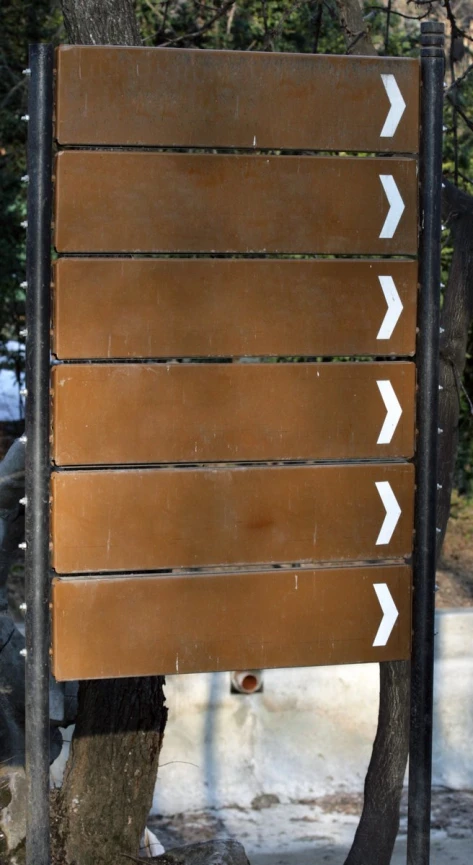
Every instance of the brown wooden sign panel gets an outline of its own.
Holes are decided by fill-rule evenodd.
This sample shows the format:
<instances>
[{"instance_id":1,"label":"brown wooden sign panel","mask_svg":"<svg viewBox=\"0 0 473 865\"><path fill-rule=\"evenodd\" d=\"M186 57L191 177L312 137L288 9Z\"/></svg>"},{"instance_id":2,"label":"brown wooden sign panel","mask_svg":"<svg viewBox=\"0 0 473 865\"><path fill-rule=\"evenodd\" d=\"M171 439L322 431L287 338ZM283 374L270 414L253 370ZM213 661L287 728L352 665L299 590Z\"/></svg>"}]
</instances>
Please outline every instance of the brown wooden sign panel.
<instances>
[{"instance_id":1,"label":"brown wooden sign panel","mask_svg":"<svg viewBox=\"0 0 473 865\"><path fill-rule=\"evenodd\" d=\"M63 359L277 355L409 355L415 352L416 311L418 268L414 261L189 259L130 259L64 258L56 262L55 270L53 351Z\"/></svg>"},{"instance_id":2,"label":"brown wooden sign panel","mask_svg":"<svg viewBox=\"0 0 473 865\"><path fill-rule=\"evenodd\" d=\"M419 61L407 59L346 57L266 53L134 48L61 46L57 55L56 135L61 144L121 145L342 150L418 152L419 120Z\"/></svg>"},{"instance_id":3,"label":"brown wooden sign panel","mask_svg":"<svg viewBox=\"0 0 473 865\"><path fill-rule=\"evenodd\" d=\"M273 460L329 460L362 458L412 457L414 448L415 365L411 363L375 363L127 364L63 364L53 369L53 460L59 465L90 465Z\"/></svg>"},{"instance_id":4,"label":"brown wooden sign panel","mask_svg":"<svg viewBox=\"0 0 473 865\"><path fill-rule=\"evenodd\" d=\"M69 470L52 474L52 566L62 574L221 565L374 559L408 556L412 551L414 468L410 463L380 463L376 464L176 469Z\"/></svg>"},{"instance_id":5,"label":"brown wooden sign panel","mask_svg":"<svg viewBox=\"0 0 473 865\"><path fill-rule=\"evenodd\" d=\"M136 576L116 578L56 579L53 584L53 672L58 680L101 678L340 663L373 662L409 658L411 623L410 605L411 571L408 566L396 566L323 569L272 570L267 572Z\"/></svg>"},{"instance_id":6,"label":"brown wooden sign panel","mask_svg":"<svg viewBox=\"0 0 473 865\"><path fill-rule=\"evenodd\" d=\"M417 160L410 158L373 158L184 154L141 152L66 151L59 154L56 163L55 245L59 252L208 252L321 253L402 255L417 253Z\"/></svg>"}]
</instances>

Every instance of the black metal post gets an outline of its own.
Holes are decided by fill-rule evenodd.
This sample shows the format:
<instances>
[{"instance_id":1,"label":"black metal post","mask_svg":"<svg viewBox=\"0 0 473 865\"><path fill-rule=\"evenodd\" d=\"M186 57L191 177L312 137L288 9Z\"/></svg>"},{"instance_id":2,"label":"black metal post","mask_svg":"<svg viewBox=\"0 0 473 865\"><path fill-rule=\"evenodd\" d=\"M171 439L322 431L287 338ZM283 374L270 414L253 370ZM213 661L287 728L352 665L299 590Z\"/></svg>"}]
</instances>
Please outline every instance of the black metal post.
<instances>
[{"instance_id":1,"label":"black metal post","mask_svg":"<svg viewBox=\"0 0 473 865\"><path fill-rule=\"evenodd\" d=\"M49 473L49 408L50 330L52 158L53 64L53 49L51 45L30 45L29 58L30 81L28 104L28 171L26 333L26 533L25 569L26 589L26 746L27 814L26 865L50 865L49 784Z\"/></svg>"},{"instance_id":2,"label":"black metal post","mask_svg":"<svg viewBox=\"0 0 473 865\"><path fill-rule=\"evenodd\" d=\"M415 526L412 665L411 670L411 715L407 865L428 865L430 858L431 770L435 593L438 411L441 220L442 134L444 58L444 25L436 22L421 22L421 105L420 210L421 214L420 279L417 355L418 385L417 414L419 431L417 441L417 480Z\"/></svg>"}]
</instances>

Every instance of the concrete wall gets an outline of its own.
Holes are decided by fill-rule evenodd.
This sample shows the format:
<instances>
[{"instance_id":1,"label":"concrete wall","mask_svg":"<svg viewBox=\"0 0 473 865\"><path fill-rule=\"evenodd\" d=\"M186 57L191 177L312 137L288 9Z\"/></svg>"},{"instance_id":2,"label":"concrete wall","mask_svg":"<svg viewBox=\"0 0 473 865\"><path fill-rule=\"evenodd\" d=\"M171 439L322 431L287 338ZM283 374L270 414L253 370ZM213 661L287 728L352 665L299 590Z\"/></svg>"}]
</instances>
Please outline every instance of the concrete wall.
<instances>
[{"instance_id":1,"label":"concrete wall","mask_svg":"<svg viewBox=\"0 0 473 865\"><path fill-rule=\"evenodd\" d=\"M281 802L313 798L340 790L355 791L362 789L376 727L379 690L379 667L372 664L264 671L264 692L248 696L230 693L230 674L208 674L168 677L166 691L170 713L153 807L156 812L168 814L211 807L246 806L263 793L277 795ZM434 726L433 784L460 789L473 787L473 609L438 612L437 621Z\"/></svg>"}]
</instances>

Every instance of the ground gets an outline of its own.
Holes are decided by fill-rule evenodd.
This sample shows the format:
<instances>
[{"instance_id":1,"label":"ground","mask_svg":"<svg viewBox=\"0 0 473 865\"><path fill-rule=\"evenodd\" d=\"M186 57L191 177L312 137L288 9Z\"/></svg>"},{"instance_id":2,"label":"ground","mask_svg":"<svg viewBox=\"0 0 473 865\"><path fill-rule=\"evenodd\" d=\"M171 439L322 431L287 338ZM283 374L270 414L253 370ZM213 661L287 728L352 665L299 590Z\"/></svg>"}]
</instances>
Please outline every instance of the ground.
<instances>
[{"instance_id":1,"label":"ground","mask_svg":"<svg viewBox=\"0 0 473 865\"><path fill-rule=\"evenodd\" d=\"M235 837L244 845L252 865L342 865L350 846L358 821L362 805L362 794L342 794L281 805L276 796L258 796L248 810L237 806L216 812L209 811L154 818L148 824L165 848L217 837ZM473 846L473 791L453 791L435 789L432 798L432 865L470 865ZM392 865L399 865L406 862L407 799L404 795L401 811L401 826Z\"/></svg>"}]
</instances>

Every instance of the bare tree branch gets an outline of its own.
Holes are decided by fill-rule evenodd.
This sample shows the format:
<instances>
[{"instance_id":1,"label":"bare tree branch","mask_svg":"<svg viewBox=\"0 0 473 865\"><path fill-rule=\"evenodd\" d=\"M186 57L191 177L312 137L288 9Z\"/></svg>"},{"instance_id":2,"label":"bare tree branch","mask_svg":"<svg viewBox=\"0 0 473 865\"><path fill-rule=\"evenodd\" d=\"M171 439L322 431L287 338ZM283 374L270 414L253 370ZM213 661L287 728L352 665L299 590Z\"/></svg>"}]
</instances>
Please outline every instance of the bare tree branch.
<instances>
[{"instance_id":1,"label":"bare tree branch","mask_svg":"<svg viewBox=\"0 0 473 865\"><path fill-rule=\"evenodd\" d=\"M183 34L175 38L162 43L161 47L173 46L184 41L189 41L195 39L202 34L210 29L214 24L218 20L226 14L229 9L233 6L235 0L227 0L212 18L210 19L198 29L190 33Z\"/></svg>"},{"instance_id":2,"label":"bare tree branch","mask_svg":"<svg viewBox=\"0 0 473 865\"><path fill-rule=\"evenodd\" d=\"M391 8L389 12L390 16L391 15L397 16L404 19L420 21L426 18L430 15L430 10L427 11L418 15L409 15L393 9ZM377 5L369 6L370 10L374 10L386 13L389 11L386 7Z\"/></svg>"},{"instance_id":3,"label":"bare tree branch","mask_svg":"<svg viewBox=\"0 0 473 865\"><path fill-rule=\"evenodd\" d=\"M448 97L453 91L461 87L473 72L473 62L465 71L462 75L456 78L449 87L445 89L444 97Z\"/></svg>"}]
</instances>

